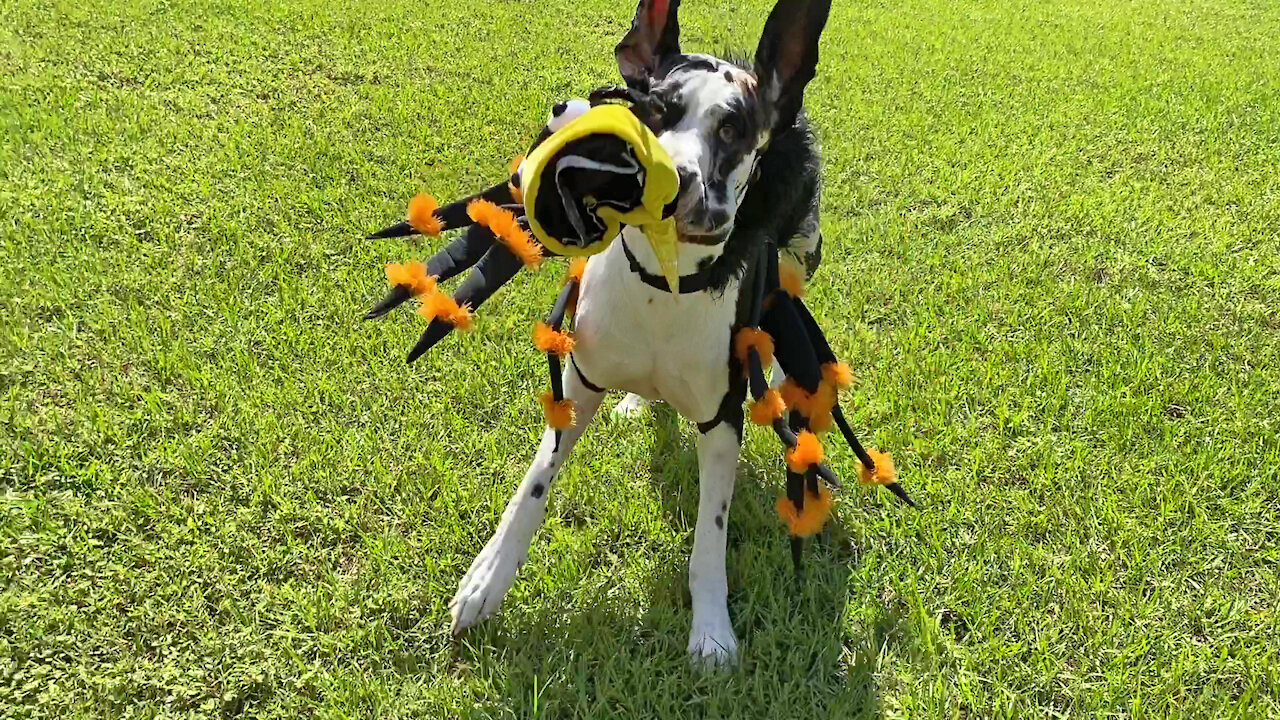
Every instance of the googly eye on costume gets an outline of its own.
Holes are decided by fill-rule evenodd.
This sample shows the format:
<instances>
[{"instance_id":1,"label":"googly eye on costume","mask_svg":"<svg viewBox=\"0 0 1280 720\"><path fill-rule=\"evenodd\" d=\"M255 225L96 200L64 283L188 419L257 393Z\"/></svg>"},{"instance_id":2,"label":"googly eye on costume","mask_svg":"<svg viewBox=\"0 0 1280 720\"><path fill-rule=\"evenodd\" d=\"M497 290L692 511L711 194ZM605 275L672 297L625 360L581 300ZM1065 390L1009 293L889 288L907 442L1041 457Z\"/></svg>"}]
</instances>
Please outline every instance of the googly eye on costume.
<instances>
[{"instance_id":1,"label":"googly eye on costume","mask_svg":"<svg viewBox=\"0 0 1280 720\"><path fill-rule=\"evenodd\" d=\"M550 112L546 125L547 129L552 133L557 132L569 123L588 112L592 108L588 100L575 98L555 105Z\"/></svg>"}]
</instances>

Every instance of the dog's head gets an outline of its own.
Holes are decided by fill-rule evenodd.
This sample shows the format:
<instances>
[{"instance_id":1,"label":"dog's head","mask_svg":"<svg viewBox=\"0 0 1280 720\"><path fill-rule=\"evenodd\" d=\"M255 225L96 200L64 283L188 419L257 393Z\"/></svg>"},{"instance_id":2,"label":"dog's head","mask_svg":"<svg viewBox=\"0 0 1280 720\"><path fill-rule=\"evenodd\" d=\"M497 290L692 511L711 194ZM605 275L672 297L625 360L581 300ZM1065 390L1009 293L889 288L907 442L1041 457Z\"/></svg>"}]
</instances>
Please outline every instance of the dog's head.
<instances>
[{"instance_id":1,"label":"dog's head","mask_svg":"<svg viewBox=\"0 0 1280 720\"><path fill-rule=\"evenodd\" d=\"M804 88L814 75L818 58L818 41L830 10L830 0L779 0L768 18L751 69L705 54L683 54L679 48L678 0L640 0L631 28L615 49L619 69L630 87L648 89L663 108L658 139L675 163L682 183L675 216L682 241L710 245L720 244L727 238L755 167L756 159L773 134L792 126L801 107Z\"/></svg>"}]
</instances>

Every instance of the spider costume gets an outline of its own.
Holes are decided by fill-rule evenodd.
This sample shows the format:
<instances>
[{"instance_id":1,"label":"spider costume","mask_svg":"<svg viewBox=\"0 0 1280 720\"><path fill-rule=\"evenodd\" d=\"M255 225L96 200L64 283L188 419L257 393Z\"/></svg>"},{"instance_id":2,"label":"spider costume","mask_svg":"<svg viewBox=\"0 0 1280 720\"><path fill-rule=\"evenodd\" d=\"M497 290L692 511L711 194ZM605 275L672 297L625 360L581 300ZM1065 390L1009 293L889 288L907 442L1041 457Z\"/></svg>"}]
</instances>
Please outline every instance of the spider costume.
<instances>
[{"instance_id":1,"label":"spider costume","mask_svg":"<svg viewBox=\"0 0 1280 720\"><path fill-rule=\"evenodd\" d=\"M650 96L635 88L605 88L584 99L558 104L525 157L514 161L507 181L443 207L427 194L417 195L409 204L406 220L370 235L369 239L413 235L436 236L450 229L466 230L426 261L387 265L390 292L365 317L376 319L415 296L429 325L407 357L411 363L455 329L470 329L473 312L524 267L537 269L546 255L573 257L563 287L547 320L534 326L533 342L547 357L552 388L541 397L547 425L554 430L557 449L562 431L574 425L574 408L563 392L561 364L573 349L572 317L588 257L605 249L627 224L642 230L663 269L661 277L642 272L644 282L674 294L699 291L695 283L682 283L676 267L678 239L673 216L680 182L672 161L655 136L660 110ZM747 320L734 336L730 362L743 370L751 397L749 417L754 424L771 427L786 447L786 492L776 507L792 538L793 560L799 569L803 539L820 531L829 516L837 478L825 460L818 435L835 425L858 456L862 482L884 485L902 501L915 505L898 482L890 455L861 447L839 407L837 393L853 381L849 368L837 359L784 266L780 274L778 246L762 242L742 284ZM770 388L763 370L776 357L787 377L779 388ZM449 295L439 286L469 268L471 274Z\"/></svg>"}]
</instances>

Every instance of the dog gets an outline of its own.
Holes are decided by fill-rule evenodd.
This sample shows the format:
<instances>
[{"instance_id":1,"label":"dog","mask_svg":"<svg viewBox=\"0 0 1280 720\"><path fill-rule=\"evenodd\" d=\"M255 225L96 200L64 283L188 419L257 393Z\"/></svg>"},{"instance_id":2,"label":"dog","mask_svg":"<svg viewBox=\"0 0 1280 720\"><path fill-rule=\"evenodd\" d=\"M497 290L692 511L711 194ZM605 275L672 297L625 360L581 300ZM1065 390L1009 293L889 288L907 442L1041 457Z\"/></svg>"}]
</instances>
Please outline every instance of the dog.
<instances>
[{"instance_id":1,"label":"dog","mask_svg":"<svg viewBox=\"0 0 1280 720\"><path fill-rule=\"evenodd\" d=\"M656 286L660 265L642 234L632 227L586 265L575 320L576 345L563 372L564 394L576 404L577 420L556 445L553 430L545 432L533 462L505 510L494 533L461 580L450 607L455 635L497 612L527 554L534 534L542 521L554 477L599 408L608 389L629 392L617 409L630 413L646 401L661 400L698 425L699 503L688 574L693 617L687 652L694 658L717 665L734 659L738 644L727 607L726 528L742 435L744 387L741 368L731 368L731 338L742 317L740 298L745 270L763 242L777 243L781 259L810 278L821 260L822 239L819 227L820 163L815 140L802 110L804 88L816 73L819 40L829 13L831 0L780 0L769 15L753 63L744 63L680 51L677 0L640 0L632 25L615 49L617 65L628 86L645 90L662 107L658 140L674 161L681 181L674 214L680 238L679 272L696 279L696 291L676 295ZM781 381L782 370L774 363L771 385Z\"/></svg>"}]
</instances>

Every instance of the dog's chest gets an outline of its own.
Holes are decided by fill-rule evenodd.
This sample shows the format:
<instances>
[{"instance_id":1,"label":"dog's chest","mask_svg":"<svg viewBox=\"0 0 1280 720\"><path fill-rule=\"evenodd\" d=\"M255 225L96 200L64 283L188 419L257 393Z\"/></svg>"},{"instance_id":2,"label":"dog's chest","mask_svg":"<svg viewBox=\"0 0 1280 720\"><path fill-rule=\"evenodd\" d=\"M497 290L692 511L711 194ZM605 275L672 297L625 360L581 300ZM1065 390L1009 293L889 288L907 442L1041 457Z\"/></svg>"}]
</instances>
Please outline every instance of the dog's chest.
<instances>
[{"instance_id":1,"label":"dog's chest","mask_svg":"<svg viewBox=\"0 0 1280 720\"><path fill-rule=\"evenodd\" d=\"M701 422L714 418L728 385L728 363L731 329L735 316L738 285L735 281L721 293L693 293L675 296L645 284L630 268L618 241L588 263L575 318L575 361L590 381L605 388L634 392L649 399L663 399L688 419Z\"/></svg>"}]
</instances>

